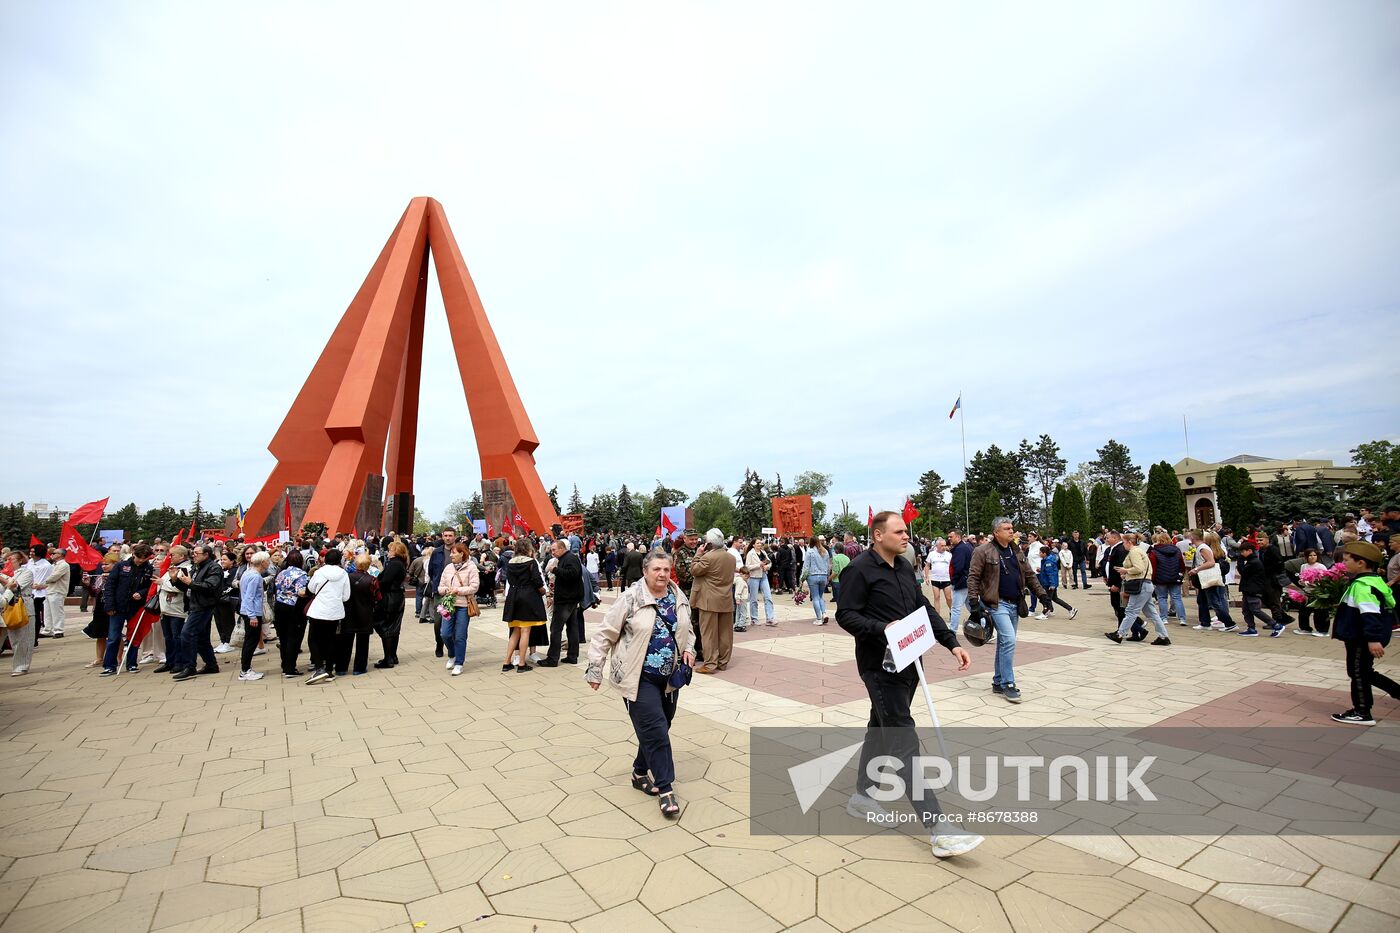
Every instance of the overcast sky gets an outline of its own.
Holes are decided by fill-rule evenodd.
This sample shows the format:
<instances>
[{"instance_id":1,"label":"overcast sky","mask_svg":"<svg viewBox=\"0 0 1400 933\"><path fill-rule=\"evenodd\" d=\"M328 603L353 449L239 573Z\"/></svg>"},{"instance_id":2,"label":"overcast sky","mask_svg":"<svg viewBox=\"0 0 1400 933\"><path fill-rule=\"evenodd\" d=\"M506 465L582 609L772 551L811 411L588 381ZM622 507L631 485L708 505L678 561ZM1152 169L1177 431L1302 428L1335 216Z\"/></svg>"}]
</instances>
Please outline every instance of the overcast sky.
<instances>
[{"instance_id":1,"label":"overcast sky","mask_svg":"<svg viewBox=\"0 0 1400 933\"><path fill-rule=\"evenodd\" d=\"M1183 457L1182 414L1188 414L1192 456L1346 457L1357 442L1400 435L1395 359L1400 312L1400 3L1310 3L510 4L0 4L0 290L10 394L1 499L71 504L106 495L145 506L249 503L273 464L265 446L411 196L442 201L541 441L536 461L545 484L592 492L664 482L692 494L717 483L732 493L749 465L767 477L823 469L854 510L895 506L930 467L953 483L963 470L953 401L964 393L968 451L1050 432L1074 469L1111 435L1144 462ZM416 494L430 517L479 488L479 464L434 280L430 289Z\"/></svg>"}]
</instances>

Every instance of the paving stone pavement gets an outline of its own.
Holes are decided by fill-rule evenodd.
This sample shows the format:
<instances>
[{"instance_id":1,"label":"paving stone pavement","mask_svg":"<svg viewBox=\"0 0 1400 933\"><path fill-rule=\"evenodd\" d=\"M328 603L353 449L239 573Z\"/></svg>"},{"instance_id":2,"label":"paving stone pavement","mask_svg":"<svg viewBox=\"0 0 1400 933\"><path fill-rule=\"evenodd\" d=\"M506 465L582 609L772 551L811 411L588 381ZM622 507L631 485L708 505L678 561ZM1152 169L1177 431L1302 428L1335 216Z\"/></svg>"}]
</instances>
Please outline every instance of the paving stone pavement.
<instances>
[{"instance_id":1,"label":"paving stone pavement","mask_svg":"<svg viewBox=\"0 0 1400 933\"><path fill-rule=\"evenodd\" d=\"M731 670L685 689L673 734L683 815L673 824L626 782L635 743L617 695L587 689L580 667L501 673L504 627L493 609L472 624L465 674L454 679L434 656L429 626L406 623L399 667L316 687L278 677L273 652L256 660L266 679L240 684L234 670L178 684L148 671L100 680L87 668L93 646L79 634L41 642L31 675L0 682L0 931L355 931L878 930L1396 930L1400 924L1400 826L1386 836L994 836L968 857L939 861L909 836L810 838L750 834L747 731L754 725L863 724L869 709L854 673L850 640L834 625L813 627L811 610L778 596L780 626L740 633ZM931 654L929 679L944 723L971 725L1144 725L1225 716L1254 725L1315 722L1346 700L1343 665L1334 641L1308 638L1245 639L1172 627L1174 646L1114 645L1102 638L1111 617L1101 590L1061 594L1084 609L1078 620L1025 621L1018 650L1018 680L1027 700L1014 708L990 693L991 648L973 649L974 668L961 676ZM1381 701L1382 730L1400 728L1400 707Z\"/></svg>"}]
</instances>

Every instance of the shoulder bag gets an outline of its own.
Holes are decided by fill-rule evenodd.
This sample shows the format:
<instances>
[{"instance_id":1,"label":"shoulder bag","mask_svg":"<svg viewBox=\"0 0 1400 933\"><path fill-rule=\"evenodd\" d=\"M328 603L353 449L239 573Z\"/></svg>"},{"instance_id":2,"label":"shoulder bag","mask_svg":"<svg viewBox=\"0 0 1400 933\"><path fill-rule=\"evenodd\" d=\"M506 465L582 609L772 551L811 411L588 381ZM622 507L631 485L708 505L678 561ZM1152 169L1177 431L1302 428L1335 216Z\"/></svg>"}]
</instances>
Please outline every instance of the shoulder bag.
<instances>
[{"instance_id":1,"label":"shoulder bag","mask_svg":"<svg viewBox=\"0 0 1400 933\"><path fill-rule=\"evenodd\" d=\"M22 598L13 598L11 602L4 607L3 614L4 627L10 630L16 630L24 627L30 623L30 617Z\"/></svg>"},{"instance_id":2,"label":"shoulder bag","mask_svg":"<svg viewBox=\"0 0 1400 933\"><path fill-rule=\"evenodd\" d=\"M1223 574L1218 563L1196 573L1196 580L1198 588L1203 590L1217 587L1223 585Z\"/></svg>"}]
</instances>

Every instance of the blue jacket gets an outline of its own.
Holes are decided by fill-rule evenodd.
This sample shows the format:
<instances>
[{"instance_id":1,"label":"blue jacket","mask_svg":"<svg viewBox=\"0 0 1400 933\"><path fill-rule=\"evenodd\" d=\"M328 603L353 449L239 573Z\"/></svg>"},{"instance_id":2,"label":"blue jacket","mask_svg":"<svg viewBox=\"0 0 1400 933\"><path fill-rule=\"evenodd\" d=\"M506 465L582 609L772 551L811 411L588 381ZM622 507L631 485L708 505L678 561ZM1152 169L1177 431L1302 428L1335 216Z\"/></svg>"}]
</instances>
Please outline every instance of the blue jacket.
<instances>
[{"instance_id":1,"label":"blue jacket","mask_svg":"<svg viewBox=\"0 0 1400 933\"><path fill-rule=\"evenodd\" d=\"M104 592L104 608L111 616L122 619L129 619L146 603L155 568L152 559L138 566L133 558L128 558L114 565L106 581Z\"/></svg>"},{"instance_id":2,"label":"blue jacket","mask_svg":"<svg viewBox=\"0 0 1400 933\"><path fill-rule=\"evenodd\" d=\"M952 550L952 557L950 563L950 576L954 590L966 589L968 585L968 575L974 549L968 541L962 539Z\"/></svg>"},{"instance_id":3,"label":"blue jacket","mask_svg":"<svg viewBox=\"0 0 1400 933\"><path fill-rule=\"evenodd\" d=\"M1057 588L1059 584L1059 567L1060 563L1058 554L1048 548L1042 556L1040 568L1037 575L1041 586L1047 588Z\"/></svg>"},{"instance_id":4,"label":"blue jacket","mask_svg":"<svg viewBox=\"0 0 1400 933\"><path fill-rule=\"evenodd\" d=\"M1295 526L1292 535L1295 554L1301 554L1304 549L1309 547L1320 549L1320 542L1317 530L1314 526L1305 521Z\"/></svg>"}]
</instances>

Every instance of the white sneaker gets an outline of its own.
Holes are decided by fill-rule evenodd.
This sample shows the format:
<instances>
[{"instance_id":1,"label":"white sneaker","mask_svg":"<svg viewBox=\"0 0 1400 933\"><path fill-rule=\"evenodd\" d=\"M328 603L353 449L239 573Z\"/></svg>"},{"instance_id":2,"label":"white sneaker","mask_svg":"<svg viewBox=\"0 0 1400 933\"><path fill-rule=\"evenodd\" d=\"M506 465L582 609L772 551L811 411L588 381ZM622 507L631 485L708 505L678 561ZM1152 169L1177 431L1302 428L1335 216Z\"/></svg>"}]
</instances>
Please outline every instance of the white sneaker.
<instances>
[{"instance_id":1,"label":"white sneaker","mask_svg":"<svg viewBox=\"0 0 1400 933\"><path fill-rule=\"evenodd\" d=\"M256 681L264 677L263 673L253 670L248 670L240 673L238 680L243 681Z\"/></svg>"},{"instance_id":2,"label":"white sneaker","mask_svg":"<svg viewBox=\"0 0 1400 933\"><path fill-rule=\"evenodd\" d=\"M263 655L267 653L265 647L259 647L253 652L254 656Z\"/></svg>"},{"instance_id":3,"label":"white sneaker","mask_svg":"<svg viewBox=\"0 0 1400 933\"><path fill-rule=\"evenodd\" d=\"M818 626L822 625L823 624L821 620L817 619L812 622L813 625Z\"/></svg>"},{"instance_id":4,"label":"white sneaker","mask_svg":"<svg viewBox=\"0 0 1400 933\"><path fill-rule=\"evenodd\" d=\"M1318 637L1325 638L1329 637L1329 633L1314 630L1312 633L1314 637Z\"/></svg>"},{"instance_id":5,"label":"white sneaker","mask_svg":"<svg viewBox=\"0 0 1400 933\"><path fill-rule=\"evenodd\" d=\"M450 660L446 662L445 669L450 670L454 667L454 661Z\"/></svg>"},{"instance_id":6,"label":"white sneaker","mask_svg":"<svg viewBox=\"0 0 1400 933\"><path fill-rule=\"evenodd\" d=\"M458 665L452 665L451 668L451 675L456 676L461 675L463 670L462 666Z\"/></svg>"},{"instance_id":7,"label":"white sneaker","mask_svg":"<svg viewBox=\"0 0 1400 933\"><path fill-rule=\"evenodd\" d=\"M878 822L889 818L889 811L878 802L859 793L850 795L846 807L846 812L851 816L861 821Z\"/></svg>"},{"instance_id":8,"label":"white sneaker","mask_svg":"<svg viewBox=\"0 0 1400 933\"><path fill-rule=\"evenodd\" d=\"M943 834L930 837L932 853L935 857L942 858L954 857L972 851L984 841L984 837L975 834L959 835Z\"/></svg>"},{"instance_id":9,"label":"white sneaker","mask_svg":"<svg viewBox=\"0 0 1400 933\"><path fill-rule=\"evenodd\" d=\"M1045 613L1039 613L1034 617L1038 620L1045 620L1047 617Z\"/></svg>"},{"instance_id":10,"label":"white sneaker","mask_svg":"<svg viewBox=\"0 0 1400 933\"><path fill-rule=\"evenodd\" d=\"M140 659L140 663L146 663L152 661L155 657L153 652L146 652Z\"/></svg>"},{"instance_id":11,"label":"white sneaker","mask_svg":"<svg viewBox=\"0 0 1400 933\"><path fill-rule=\"evenodd\" d=\"M232 646L226 643L221 643L212 649L216 653L227 653L233 650Z\"/></svg>"},{"instance_id":12,"label":"white sneaker","mask_svg":"<svg viewBox=\"0 0 1400 933\"><path fill-rule=\"evenodd\" d=\"M1068 618L1070 621L1074 621L1078 614L1080 610L1077 608L1075 608L1070 610Z\"/></svg>"}]
</instances>

